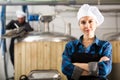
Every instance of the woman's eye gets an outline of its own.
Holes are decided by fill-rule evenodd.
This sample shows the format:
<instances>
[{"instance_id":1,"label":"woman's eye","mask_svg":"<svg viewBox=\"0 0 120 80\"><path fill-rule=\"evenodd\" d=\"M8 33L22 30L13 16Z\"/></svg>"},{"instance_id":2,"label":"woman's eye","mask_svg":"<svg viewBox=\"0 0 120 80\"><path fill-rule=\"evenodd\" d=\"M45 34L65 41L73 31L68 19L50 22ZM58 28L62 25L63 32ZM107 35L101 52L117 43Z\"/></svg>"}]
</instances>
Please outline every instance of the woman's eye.
<instances>
[{"instance_id":1,"label":"woman's eye","mask_svg":"<svg viewBox=\"0 0 120 80\"><path fill-rule=\"evenodd\" d=\"M85 21L81 21L81 24L86 24L86 22Z\"/></svg>"},{"instance_id":2,"label":"woman's eye","mask_svg":"<svg viewBox=\"0 0 120 80\"><path fill-rule=\"evenodd\" d=\"M94 21L90 20L89 23L92 23Z\"/></svg>"}]
</instances>

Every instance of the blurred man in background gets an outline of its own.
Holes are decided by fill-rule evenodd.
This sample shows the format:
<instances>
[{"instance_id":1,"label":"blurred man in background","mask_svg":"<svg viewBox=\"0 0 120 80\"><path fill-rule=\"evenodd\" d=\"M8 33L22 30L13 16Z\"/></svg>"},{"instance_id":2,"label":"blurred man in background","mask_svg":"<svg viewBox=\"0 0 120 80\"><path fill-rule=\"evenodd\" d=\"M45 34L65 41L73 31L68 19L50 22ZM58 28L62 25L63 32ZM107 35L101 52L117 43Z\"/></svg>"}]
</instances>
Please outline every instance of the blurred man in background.
<instances>
[{"instance_id":1,"label":"blurred man in background","mask_svg":"<svg viewBox=\"0 0 120 80\"><path fill-rule=\"evenodd\" d=\"M22 11L18 10L19 11L16 11L17 20L11 20L6 26L6 30L17 29L21 28L24 29L20 32L25 31L23 32L28 32L33 31L33 29L27 21L26 23L26 16L25 18L26 14ZM11 61L14 66L14 40L20 36L16 36L18 37L12 37L9 50L10 54Z\"/></svg>"}]
</instances>

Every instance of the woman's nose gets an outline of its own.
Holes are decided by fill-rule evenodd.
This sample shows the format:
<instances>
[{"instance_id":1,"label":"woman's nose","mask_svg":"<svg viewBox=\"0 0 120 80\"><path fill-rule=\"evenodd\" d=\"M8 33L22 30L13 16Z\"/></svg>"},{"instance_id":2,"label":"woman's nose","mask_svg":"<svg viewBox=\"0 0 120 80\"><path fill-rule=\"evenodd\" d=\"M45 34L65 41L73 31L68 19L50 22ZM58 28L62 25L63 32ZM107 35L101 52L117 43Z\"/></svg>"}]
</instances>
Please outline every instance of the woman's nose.
<instances>
[{"instance_id":1,"label":"woman's nose","mask_svg":"<svg viewBox=\"0 0 120 80\"><path fill-rule=\"evenodd\" d=\"M87 22L84 26L87 28L90 26L89 22L88 24Z\"/></svg>"}]
</instances>

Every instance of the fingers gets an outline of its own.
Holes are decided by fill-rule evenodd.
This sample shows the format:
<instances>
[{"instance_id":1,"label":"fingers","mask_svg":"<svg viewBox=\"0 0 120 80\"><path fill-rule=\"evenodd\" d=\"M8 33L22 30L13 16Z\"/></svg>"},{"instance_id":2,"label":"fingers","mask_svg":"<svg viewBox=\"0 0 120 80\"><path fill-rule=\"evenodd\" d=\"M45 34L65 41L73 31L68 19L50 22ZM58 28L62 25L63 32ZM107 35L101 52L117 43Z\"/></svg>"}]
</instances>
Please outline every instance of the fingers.
<instances>
[{"instance_id":1,"label":"fingers","mask_svg":"<svg viewBox=\"0 0 120 80\"><path fill-rule=\"evenodd\" d=\"M99 62L105 61L109 61L110 59L106 56L104 56L100 58Z\"/></svg>"}]
</instances>

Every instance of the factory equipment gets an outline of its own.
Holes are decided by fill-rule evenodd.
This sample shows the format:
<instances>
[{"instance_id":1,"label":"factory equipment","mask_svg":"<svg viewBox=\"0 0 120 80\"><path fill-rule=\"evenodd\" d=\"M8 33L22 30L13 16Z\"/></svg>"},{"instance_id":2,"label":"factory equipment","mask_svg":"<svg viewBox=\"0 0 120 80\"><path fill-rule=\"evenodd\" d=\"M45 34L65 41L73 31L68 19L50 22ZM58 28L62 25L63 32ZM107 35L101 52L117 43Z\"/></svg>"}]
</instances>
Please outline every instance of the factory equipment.
<instances>
[{"instance_id":1,"label":"factory equipment","mask_svg":"<svg viewBox=\"0 0 120 80\"><path fill-rule=\"evenodd\" d=\"M19 80L17 79L22 75L28 75L31 70L48 70L53 69L58 71L59 72L60 72L62 78L60 79L65 80L66 80L65 76L62 74L61 69L62 54L64 49L65 44L69 41L71 40L75 40L77 38L70 36L71 35L55 32L50 32L49 29L49 22L53 20L52 16L46 15L48 16L43 16L40 18L42 22L44 22L45 31L43 32L32 32L28 33L25 37L20 38L18 42L16 43L15 44L15 80ZM71 29L67 29L67 30L69 34ZM70 26L68 27L70 28Z\"/></svg>"},{"instance_id":2,"label":"factory equipment","mask_svg":"<svg viewBox=\"0 0 120 80\"><path fill-rule=\"evenodd\" d=\"M29 76L23 75L20 76L20 80L61 80L61 78L60 73L56 70L35 70L31 71L28 75Z\"/></svg>"}]
</instances>

